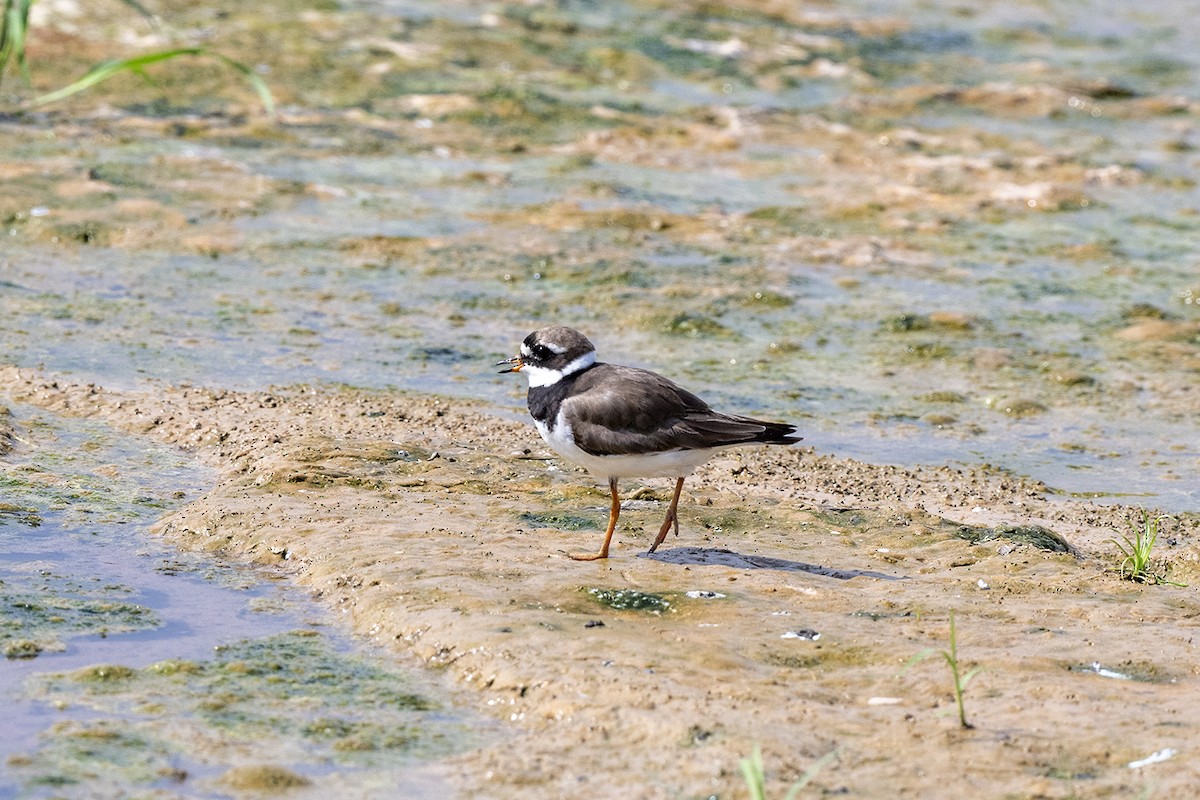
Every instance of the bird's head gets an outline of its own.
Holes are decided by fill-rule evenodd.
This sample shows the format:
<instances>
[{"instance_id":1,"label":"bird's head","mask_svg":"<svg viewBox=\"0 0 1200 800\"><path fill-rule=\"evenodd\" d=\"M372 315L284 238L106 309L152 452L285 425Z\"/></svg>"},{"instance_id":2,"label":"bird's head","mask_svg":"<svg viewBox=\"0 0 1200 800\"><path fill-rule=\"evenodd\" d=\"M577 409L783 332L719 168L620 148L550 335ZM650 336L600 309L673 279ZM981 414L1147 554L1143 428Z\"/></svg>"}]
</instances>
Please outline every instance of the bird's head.
<instances>
[{"instance_id":1,"label":"bird's head","mask_svg":"<svg viewBox=\"0 0 1200 800\"><path fill-rule=\"evenodd\" d=\"M596 354L594 346L582 333L566 326L552 326L537 330L526 337L521 346L519 355L497 363L497 366L507 366L500 373L523 372L529 380L530 387L549 386L568 376L584 370L596 363Z\"/></svg>"}]
</instances>

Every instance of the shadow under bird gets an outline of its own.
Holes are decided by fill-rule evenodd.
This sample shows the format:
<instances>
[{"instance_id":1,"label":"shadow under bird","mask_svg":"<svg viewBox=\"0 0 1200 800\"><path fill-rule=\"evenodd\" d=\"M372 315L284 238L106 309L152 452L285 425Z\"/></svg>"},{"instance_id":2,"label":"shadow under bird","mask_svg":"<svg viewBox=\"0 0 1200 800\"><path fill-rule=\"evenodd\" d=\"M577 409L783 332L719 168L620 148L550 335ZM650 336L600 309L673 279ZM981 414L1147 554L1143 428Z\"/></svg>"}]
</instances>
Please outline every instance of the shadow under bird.
<instances>
[{"instance_id":1,"label":"shadow under bird","mask_svg":"<svg viewBox=\"0 0 1200 800\"><path fill-rule=\"evenodd\" d=\"M677 479L668 512L649 551L653 553L673 527L678 537L677 507L685 478L722 448L748 444L790 445L799 441L795 426L714 411L700 398L661 375L643 369L599 362L593 344L581 332L565 326L551 326L535 331L524 339L518 356L496 363L507 367L502 373L519 372L528 377L528 406L539 434L560 455L608 481L611 497L609 520L602 547L595 554L567 554L574 560L606 559L620 512L618 479L633 477L669 477Z\"/></svg>"}]
</instances>

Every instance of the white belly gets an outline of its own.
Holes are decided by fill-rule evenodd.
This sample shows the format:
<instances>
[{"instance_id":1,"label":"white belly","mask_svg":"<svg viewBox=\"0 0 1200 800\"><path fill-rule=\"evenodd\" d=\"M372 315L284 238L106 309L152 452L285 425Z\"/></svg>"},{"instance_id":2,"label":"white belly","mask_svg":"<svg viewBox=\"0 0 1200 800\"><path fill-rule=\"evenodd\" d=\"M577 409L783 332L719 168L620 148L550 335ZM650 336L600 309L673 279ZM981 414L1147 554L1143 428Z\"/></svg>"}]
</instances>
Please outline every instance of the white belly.
<instances>
[{"instance_id":1,"label":"white belly","mask_svg":"<svg viewBox=\"0 0 1200 800\"><path fill-rule=\"evenodd\" d=\"M544 423L535 420L535 425L543 439L560 455L601 478L656 477L683 477L689 475L699 466L711 458L715 451L710 449L698 450L678 449L656 453L598 456L587 453L575 445L570 427L560 414L552 431Z\"/></svg>"}]
</instances>

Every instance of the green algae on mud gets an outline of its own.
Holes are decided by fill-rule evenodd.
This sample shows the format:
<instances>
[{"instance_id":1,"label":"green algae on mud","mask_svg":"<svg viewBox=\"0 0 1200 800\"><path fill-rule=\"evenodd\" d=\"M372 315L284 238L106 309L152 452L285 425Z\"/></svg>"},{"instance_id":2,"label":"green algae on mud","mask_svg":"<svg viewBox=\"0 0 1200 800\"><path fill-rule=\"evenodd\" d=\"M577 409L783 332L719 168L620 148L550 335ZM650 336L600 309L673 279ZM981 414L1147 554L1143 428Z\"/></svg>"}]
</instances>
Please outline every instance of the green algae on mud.
<instances>
[{"instance_id":1,"label":"green algae on mud","mask_svg":"<svg viewBox=\"0 0 1200 800\"><path fill-rule=\"evenodd\" d=\"M426 694L410 689L406 680L380 661L340 651L325 636L307 629L222 646L210 660L158 662L139 669L121 665L94 666L63 674L40 675L31 681L31 694L59 708L82 706L91 710L90 718L51 727L36 750L10 760L10 767L26 786L56 784L73 796L97 778L134 792L147 790L166 774L190 786L223 769L225 782L243 789L281 788L283 784L250 780L256 770L280 769L297 776L299 782L320 784L333 764L358 770L341 776L343 788L371 782L371 772L451 754L471 745L476 737ZM288 767L255 764L246 757L249 744L260 758L268 752Z\"/></svg>"},{"instance_id":2,"label":"green algae on mud","mask_svg":"<svg viewBox=\"0 0 1200 800\"><path fill-rule=\"evenodd\" d=\"M191 479L182 457L165 449L140 447L121 440L116 431L102 425L78 422L67 425L51 417L20 407L23 451L8 456L0 466L0 489L8 500L0 508L0 540L5 550L0 562L0 603L9 610L0 624L0 642L8 658L33 658L45 652L64 652L73 636L108 636L155 629L163 624L159 613L138 600L140 589L126 582L116 570L96 575L88 558L106 541L123 535L125 524L147 522L178 503ZM157 478L143 481L142 469Z\"/></svg>"},{"instance_id":3,"label":"green algae on mud","mask_svg":"<svg viewBox=\"0 0 1200 800\"><path fill-rule=\"evenodd\" d=\"M0 526L7 520L12 520L20 524L35 528L41 525L41 517L35 508L5 502L0 504ZM3 488L5 482L0 478L0 488Z\"/></svg>"},{"instance_id":4,"label":"green algae on mud","mask_svg":"<svg viewBox=\"0 0 1200 800\"><path fill-rule=\"evenodd\" d=\"M577 531L598 529L601 525L597 519L583 515L561 512L521 512L518 517L519 520L536 528L552 527L560 529Z\"/></svg>"},{"instance_id":5,"label":"green algae on mud","mask_svg":"<svg viewBox=\"0 0 1200 800\"><path fill-rule=\"evenodd\" d=\"M647 592L631 589L620 589L587 587L583 590L598 604L609 609L621 611L641 611L659 614L676 611L675 604L663 594Z\"/></svg>"},{"instance_id":6,"label":"green algae on mud","mask_svg":"<svg viewBox=\"0 0 1200 800\"><path fill-rule=\"evenodd\" d=\"M771 643L754 656L769 666L798 670L833 669L874 665L890 661L891 657L863 645L816 644L810 649L797 651L794 646L785 646Z\"/></svg>"},{"instance_id":7,"label":"green algae on mud","mask_svg":"<svg viewBox=\"0 0 1200 800\"><path fill-rule=\"evenodd\" d=\"M274 793L311 785L311 780L288 769L274 765L251 765L234 767L222 775L219 782L235 790L266 793Z\"/></svg>"},{"instance_id":8,"label":"green algae on mud","mask_svg":"<svg viewBox=\"0 0 1200 800\"><path fill-rule=\"evenodd\" d=\"M122 598L136 596L137 590L96 579L90 580L73 579L41 569L37 575L11 576L0 582L0 605L9 610L0 624L0 640L7 658L29 658L47 650L60 651L65 649L67 638L84 634L106 636L159 627L162 623L160 615L148 607Z\"/></svg>"}]
</instances>

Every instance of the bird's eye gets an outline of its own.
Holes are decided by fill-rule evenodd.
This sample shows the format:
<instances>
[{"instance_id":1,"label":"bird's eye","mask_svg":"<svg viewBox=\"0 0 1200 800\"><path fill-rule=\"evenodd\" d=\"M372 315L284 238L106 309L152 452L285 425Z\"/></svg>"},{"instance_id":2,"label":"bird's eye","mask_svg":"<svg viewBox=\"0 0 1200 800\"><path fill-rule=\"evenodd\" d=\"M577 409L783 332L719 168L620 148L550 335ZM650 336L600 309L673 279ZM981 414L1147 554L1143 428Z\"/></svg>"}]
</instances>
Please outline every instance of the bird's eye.
<instances>
[{"instance_id":1,"label":"bird's eye","mask_svg":"<svg viewBox=\"0 0 1200 800\"><path fill-rule=\"evenodd\" d=\"M548 347L542 344L533 345L532 352L535 357L540 360L547 360L553 355L553 351Z\"/></svg>"}]
</instances>

